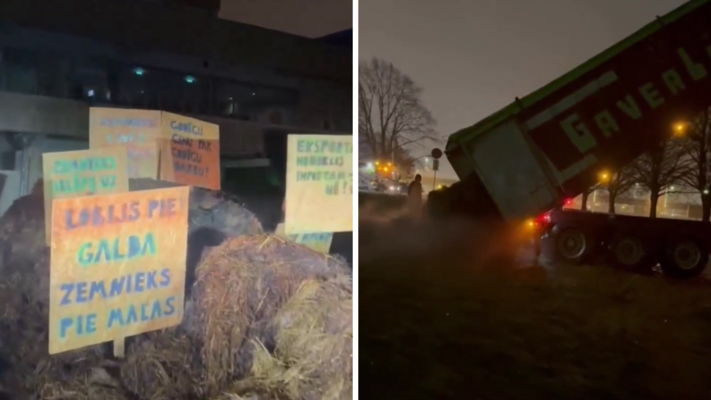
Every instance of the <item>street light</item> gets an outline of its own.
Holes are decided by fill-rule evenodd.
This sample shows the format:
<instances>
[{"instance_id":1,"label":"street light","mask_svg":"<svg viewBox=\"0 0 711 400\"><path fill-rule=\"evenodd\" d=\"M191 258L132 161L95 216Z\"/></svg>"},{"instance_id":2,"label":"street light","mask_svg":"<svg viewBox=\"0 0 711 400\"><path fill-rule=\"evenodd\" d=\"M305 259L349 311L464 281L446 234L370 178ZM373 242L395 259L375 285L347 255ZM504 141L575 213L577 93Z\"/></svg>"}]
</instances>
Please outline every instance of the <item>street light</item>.
<instances>
[{"instance_id":1,"label":"street light","mask_svg":"<svg viewBox=\"0 0 711 400\"><path fill-rule=\"evenodd\" d=\"M609 173L605 171L602 171L599 176L600 181L603 182L603 183L608 181L609 179Z\"/></svg>"},{"instance_id":2,"label":"street light","mask_svg":"<svg viewBox=\"0 0 711 400\"><path fill-rule=\"evenodd\" d=\"M674 135L678 137L684 136L686 128L686 126L684 123L680 122L679 122L674 125Z\"/></svg>"}]
</instances>

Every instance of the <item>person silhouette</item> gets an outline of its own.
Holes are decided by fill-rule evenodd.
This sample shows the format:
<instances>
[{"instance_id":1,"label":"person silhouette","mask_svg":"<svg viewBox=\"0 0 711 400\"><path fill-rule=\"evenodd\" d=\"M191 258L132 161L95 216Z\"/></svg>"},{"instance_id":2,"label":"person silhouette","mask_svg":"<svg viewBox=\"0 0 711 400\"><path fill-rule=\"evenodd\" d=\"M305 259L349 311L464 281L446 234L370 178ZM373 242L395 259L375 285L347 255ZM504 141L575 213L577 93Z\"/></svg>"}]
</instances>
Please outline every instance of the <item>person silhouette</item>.
<instances>
[{"instance_id":1,"label":"person silhouette","mask_svg":"<svg viewBox=\"0 0 711 400\"><path fill-rule=\"evenodd\" d=\"M421 180L422 178L420 174L417 174L414 179L410 184L408 188L408 202L410 207L412 211L416 211L420 209L422 200L422 196L423 190Z\"/></svg>"}]
</instances>

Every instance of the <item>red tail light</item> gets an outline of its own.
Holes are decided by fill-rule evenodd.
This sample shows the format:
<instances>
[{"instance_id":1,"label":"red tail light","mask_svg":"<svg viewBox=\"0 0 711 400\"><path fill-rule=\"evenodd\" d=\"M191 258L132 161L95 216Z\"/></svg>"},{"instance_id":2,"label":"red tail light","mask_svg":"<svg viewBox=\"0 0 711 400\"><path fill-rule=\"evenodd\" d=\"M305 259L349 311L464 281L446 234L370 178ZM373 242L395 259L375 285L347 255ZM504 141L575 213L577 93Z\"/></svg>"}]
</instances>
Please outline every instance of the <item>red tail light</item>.
<instances>
[{"instance_id":1,"label":"red tail light","mask_svg":"<svg viewBox=\"0 0 711 400\"><path fill-rule=\"evenodd\" d=\"M551 219L550 215L548 213L541 215L537 218L535 220L534 219L536 227L540 229L544 228L550 223Z\"/></svg>"}]
</instances>

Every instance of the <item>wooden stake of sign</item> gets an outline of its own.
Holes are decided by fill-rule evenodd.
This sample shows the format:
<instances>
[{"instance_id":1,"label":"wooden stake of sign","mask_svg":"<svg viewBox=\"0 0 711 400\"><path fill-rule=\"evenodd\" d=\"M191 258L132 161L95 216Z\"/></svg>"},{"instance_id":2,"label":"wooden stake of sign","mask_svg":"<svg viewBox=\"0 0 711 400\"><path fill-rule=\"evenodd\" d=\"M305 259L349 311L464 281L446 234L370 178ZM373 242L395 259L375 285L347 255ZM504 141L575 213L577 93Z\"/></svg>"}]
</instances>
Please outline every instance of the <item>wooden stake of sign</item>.
<instances>
[{"instance_id":1,"label":"wooden stake of sign","mask_svg":"<svg viewBox=\"0 0 711 400\"><path fill-rule=\"evenodd\" d=\"M120 358L124 358L125 356L125 338L119 338L113 341L113 352L115 357Z\"/></svg>"}]
</instances>

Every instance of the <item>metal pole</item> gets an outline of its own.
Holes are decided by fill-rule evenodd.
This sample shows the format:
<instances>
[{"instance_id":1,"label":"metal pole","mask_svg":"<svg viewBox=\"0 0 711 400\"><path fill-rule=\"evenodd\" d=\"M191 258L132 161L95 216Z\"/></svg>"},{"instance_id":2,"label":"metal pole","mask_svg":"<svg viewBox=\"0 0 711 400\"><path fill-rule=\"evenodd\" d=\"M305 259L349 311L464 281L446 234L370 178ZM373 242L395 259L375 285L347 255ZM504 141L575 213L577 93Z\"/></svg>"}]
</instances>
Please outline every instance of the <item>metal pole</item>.
<instances>
[{"instance_id":1,"label":"metal pole","mask_svg":"<svg viewBox=\"0 0 711 400\"><path fill-rule=\"evenodd\" d=\"M668 193L665 193L664 196L663 207L664 211L662 212L666 213L667 207L667 205Z\"/></svg>"},{"instance_id":2,"label":"metal pole","mask_svg":"<svg viewBox=\"0 0 711 400\"><path fill-rule=\"evenodd\" d=\"M435 170L434 172L433 185L433 190L432 188L433 192L436 188L436 178L437 170Z\"/></svg>"}]
</instances>

